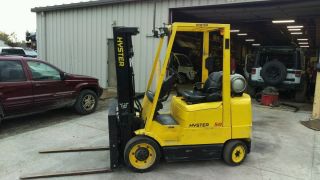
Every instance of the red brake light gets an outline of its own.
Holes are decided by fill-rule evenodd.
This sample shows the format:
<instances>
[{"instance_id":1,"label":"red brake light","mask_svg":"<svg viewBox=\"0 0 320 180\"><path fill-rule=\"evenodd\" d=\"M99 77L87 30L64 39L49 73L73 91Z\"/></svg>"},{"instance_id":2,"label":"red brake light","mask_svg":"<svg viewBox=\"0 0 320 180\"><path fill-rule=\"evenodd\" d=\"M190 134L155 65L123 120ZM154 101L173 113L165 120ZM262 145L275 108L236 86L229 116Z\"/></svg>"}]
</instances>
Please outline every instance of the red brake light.
<instances>
[{"instance_id":1,"label":"red brake light","mask_svg":"<svg viewBox=\"0 0 320 180\"><path fill-rule=\"evenodd\" d=\"M251 74L256 74L256 69L254 68L252 68Z\"/></svg>"},{"instance_id":2,"label":"red brake light","mask_svg":"<svg viewBox=\"0 0 320 180\"><path fill-rule=\"evenodd\" d=\"M302 72L300 71L295 71L295 77L301 77Z\"/></svg>"}]
</instances>

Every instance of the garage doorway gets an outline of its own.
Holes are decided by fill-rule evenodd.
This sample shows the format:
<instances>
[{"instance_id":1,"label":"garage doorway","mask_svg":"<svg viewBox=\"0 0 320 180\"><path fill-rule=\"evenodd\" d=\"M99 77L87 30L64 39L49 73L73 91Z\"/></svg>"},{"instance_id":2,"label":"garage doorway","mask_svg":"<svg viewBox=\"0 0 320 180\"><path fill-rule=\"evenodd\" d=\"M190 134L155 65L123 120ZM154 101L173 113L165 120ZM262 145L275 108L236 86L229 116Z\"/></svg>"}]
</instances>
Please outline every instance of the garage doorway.
<instances>
[{"instance_id":1,"label":"garage doorway","mask_svg":"<svg viewBox=\"0 0 320 180\"><path fill-rule=\"evenodd\" d=\"M115 62L114 45L114 41L113 39L109 39L107 40L108 54L108 58L107 62L108 66L108 87L117 87L116 70Z\"/></svg>"},{"instance_id":2,"label":"garage doorway","mask_svg":"<svg viewBox=\"0 0 320 180\"><path fill-rule=\"evenodd\" d=\"M229 4L199 7L176 8L170 9L170 17L171 22L223 23L231 24L231 60L235 62L235 72L246 76L250 85L255 88L250 93L255 95L257 91L261 92L266 87L273 83L278 88L284 90L283 97L296 101L300 95L300 100L308 100L312 101L314 88L312 72L315 62L319 60L320 32L320 1L312 0L298 1L290 0L284 1L267 1ZM283 65L281 70L286 70L285 75L278 81L267 84L267 77L259 75L265 65L273 60L276 60ZM201 38L191 37L183 37L178 40L182 41L177 49L185 54L191 50L182 51L184 45ZM219 37L211 36L210 40L212 44L219 44ZM219 55L213 49L209 51L213 54L215 60L219 59ZM253 81L259 80L259 83L253 84ZM279 20L289 20L286 22L279 22ZM257 77L251 78L254 72ZM301 99L301 92L304 96ZM197 51L201 52L201 49Z\"/></svg>"}]
</instances>

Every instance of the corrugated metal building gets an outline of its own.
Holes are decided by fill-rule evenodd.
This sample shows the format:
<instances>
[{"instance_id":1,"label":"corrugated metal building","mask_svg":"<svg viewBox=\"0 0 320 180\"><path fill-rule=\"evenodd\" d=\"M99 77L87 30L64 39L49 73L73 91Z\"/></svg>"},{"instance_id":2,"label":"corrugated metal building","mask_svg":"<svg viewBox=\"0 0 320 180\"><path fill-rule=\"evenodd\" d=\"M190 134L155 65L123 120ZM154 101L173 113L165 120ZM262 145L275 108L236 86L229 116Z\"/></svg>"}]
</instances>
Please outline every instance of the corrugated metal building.
<instances>
[{"instance_id":1,"label":"corrugated metal building","mask_svg":"<svg viewBox=\"0 0 320 180\"><path fill-rule=\"evenodd\" d=\"M33 8L32 11L37 13L37 41L39 58L47 61L55 65L68 72L93 76L99 78L101 85L105 88L112 84L110 76L115 76L111 72L114 65L109 67L107 62L112 52L112 47L108 47L108 41L111 46L112 32L112 26L135 26L140 28L140 34L134 38L134 51L135 49L134 63L137 91L143 91L146 85L147 80L155 51L157 39L148 36L152 34L154 14L156 18L155 25L159 27L166 23L170 23L172 20L171 8L177 8L225 4L251 2L260 0L154 0L102 0L44 7Z\"/></svg>"}]
</instances>

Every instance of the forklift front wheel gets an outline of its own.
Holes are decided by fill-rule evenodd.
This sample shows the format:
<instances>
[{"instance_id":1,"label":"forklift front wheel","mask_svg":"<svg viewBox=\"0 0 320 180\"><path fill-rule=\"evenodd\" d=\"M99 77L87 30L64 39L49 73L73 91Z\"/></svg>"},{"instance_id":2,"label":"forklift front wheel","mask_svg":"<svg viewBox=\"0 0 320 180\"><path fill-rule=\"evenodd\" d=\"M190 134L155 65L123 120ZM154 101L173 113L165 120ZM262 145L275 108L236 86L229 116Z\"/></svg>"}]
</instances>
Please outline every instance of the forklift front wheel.
<instances>
[{"instance_id":1,"label":"forklift front wheel","mask_svg":"<svg viewBox=\"0 0 320 180\"><path fill-rule=\"evenodd\" d=\"M127 142L124 153L124 159L127 166L128 167L133 170L133 171L143 173L141 172L146 172L150 171L156 167L160 160L160 149L158 144L153 140L147 137L143 136L136 136Z\"/></svg>"},{"instance_id":2,"label":"forklift front wheel","mask_svg":"<svg viewBox=\"0 0 320 180\"><path fill-rule=\"evenodd\" d=\"M245 159L248 151L247 152L247 147L245 143L239 140L232 140L228 142L227 143L224 148L223 157L224 161L229 165L234 166L240 165Z\"/></svg>"}]
</instances>

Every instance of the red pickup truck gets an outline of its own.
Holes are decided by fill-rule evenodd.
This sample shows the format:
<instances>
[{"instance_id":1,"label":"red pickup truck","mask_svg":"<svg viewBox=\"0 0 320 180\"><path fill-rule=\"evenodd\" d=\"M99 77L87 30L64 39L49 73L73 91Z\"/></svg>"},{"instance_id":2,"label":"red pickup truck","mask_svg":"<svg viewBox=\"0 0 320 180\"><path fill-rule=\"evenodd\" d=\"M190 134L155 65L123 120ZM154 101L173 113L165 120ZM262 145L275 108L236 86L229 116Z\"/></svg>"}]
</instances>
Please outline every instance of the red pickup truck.
<instances>
[{"instance_id":1,"label":"red pickup truck","mask_svg":"<svg viewBox=\"0 0 320 180\"><path fill-rule=\"evenodd\" d=\"M28 58L17 56L0 56L0 121L8 118L36 113L68 106L73 107L79 114L88 114L94 112L98 103L98 99L102 93L102 88L99 86L98 79L86 76L76 75L67 73L52 65L46 62L32 58Z\"/></svg>"}]
</instances>

